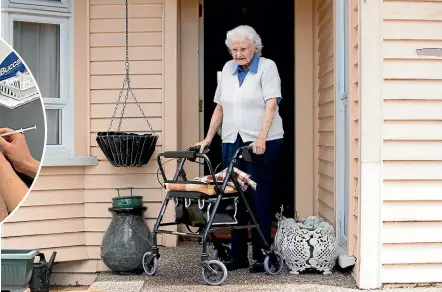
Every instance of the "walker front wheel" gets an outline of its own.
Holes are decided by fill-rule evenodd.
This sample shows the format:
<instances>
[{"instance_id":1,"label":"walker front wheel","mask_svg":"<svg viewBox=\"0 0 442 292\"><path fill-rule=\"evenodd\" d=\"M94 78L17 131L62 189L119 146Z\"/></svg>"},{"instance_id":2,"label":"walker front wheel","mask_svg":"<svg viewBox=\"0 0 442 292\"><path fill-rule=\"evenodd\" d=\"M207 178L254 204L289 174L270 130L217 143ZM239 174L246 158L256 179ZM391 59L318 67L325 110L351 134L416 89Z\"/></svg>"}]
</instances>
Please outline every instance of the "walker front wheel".
<instances>
[{"instance_id":1,"label":"walker front wheel","mask_svg":"<svg viewBox=\"0 0 442 292\"><path fill-rule=\"evenodd\" d=\"M264 268L267 273L271 275L277 275L282 271L284 263L282 256L277 253L271 253L265 257L264 264Z\"/></svg>"},{"instance_id":2,"label":"walker front wheel","mask_svg":"<svg viewBox=\"0 0 442 292\"><path fill-rule=\"evenodd\" d=\"M227 278L227 269L225 265L221 262L217 260L210 260L206 263L212 268L212 271L208 269L209 268L203 266L202 269L202 276L204 281L208 284L214 286L221 285Z\"/></svg>"},{"instance_id":3,"label":"walker front wheel","mask_svg":"<svg viewBox=\"0 0 442 292\"><path fill-rule=\"evenodd\" d=\"M156 256L152 259L150 263L147 263L147 261L151 253L152 252L146 252L143 257L142 262L143 268L147 275L151 276L155 276L158 271L159 268L158 263L158 259Z\"/></svg>"}]
</instances>

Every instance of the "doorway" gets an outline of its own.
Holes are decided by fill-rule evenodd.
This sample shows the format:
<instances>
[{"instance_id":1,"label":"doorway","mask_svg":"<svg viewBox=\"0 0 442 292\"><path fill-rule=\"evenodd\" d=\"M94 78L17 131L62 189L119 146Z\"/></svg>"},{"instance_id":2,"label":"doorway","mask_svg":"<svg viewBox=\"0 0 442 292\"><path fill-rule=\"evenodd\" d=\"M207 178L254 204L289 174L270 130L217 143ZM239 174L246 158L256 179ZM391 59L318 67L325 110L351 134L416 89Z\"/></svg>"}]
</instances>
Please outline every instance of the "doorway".
<instances>
[{"instance_id":1,"label":"doorway","mask_svg":"<svg viewBox=\"0 0 442 292\"><path fill-rule=\"evenodd\" d=\"M217 72L222 70L223 66L231 57L225 44L225 39L227 31L239 25L245 24L253 27L262 38L263 46L263 56L273 60L277 64L281 80L282 99L279 108L283 123L285 134L277 169L277 175L280 179L280 183L276 184L273 194L272 207L272 215L280 211L280 206L284 205L284 215L294 218L295 214L295 110L295 84L294 72L295 68L294 37L294 1L283 1L277 5L270 1L257 2L250 0L225 0L223 1L205 1L203 5L200 4L200 23L202 27L200 31L200 70L201 74L200 81L201 99L203 103L201 116L202 120L200 138L204 137L208 130L215 105L213 99L217 84ZM221 140L219 136L215 135L208 155L214 168L221 163ZM204 168L204 173L208 173L208 169ZM216 171L222 170L220 165Z\"/></svg>"}]
</instances>

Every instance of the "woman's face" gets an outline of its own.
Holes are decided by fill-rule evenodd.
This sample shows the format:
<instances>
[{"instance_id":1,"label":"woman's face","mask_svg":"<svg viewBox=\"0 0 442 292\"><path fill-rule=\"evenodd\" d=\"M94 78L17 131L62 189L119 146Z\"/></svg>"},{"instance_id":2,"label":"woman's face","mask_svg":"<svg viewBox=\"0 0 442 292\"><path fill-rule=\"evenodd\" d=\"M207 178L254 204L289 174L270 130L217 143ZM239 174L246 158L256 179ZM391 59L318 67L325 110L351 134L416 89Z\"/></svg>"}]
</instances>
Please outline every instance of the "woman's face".
<instances>
[{"instance_id":1,"label":"woman's face","mask_svg":"<svg viewBox=\"0 0 442 292\"><path fill-rule=\"evenodd\" d=\"M255 49L253 45L249 43L249 41L245 38L241 38L243 39L232 39L232 56L235 62L239 65L248 65L251 61L254 55L255 51Z\"/></svg>"}]
</instances>

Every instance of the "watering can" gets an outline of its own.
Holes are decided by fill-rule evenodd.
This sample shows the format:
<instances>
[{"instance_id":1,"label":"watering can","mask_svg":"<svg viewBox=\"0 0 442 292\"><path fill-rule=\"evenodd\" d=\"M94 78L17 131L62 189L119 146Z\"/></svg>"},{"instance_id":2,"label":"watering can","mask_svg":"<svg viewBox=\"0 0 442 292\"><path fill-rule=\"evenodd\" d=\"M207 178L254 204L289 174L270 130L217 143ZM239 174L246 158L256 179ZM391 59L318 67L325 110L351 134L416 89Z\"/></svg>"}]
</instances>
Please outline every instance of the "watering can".
<instances>
[{"instance_id":1,"label":"watering can","mask_svg":"<svg viewBox=\"0 0 442 292\"><path fill-rule=\"evenodd\" d=\"M49 292L50 286L50 278L52 271L52 266L54 262L57 253L53 252L49 262L47 262L43 253L39 253L37 256L40 258L40 262L34 263L32 275L29 285L31 292Z\"/></svg>"}]
</instances>

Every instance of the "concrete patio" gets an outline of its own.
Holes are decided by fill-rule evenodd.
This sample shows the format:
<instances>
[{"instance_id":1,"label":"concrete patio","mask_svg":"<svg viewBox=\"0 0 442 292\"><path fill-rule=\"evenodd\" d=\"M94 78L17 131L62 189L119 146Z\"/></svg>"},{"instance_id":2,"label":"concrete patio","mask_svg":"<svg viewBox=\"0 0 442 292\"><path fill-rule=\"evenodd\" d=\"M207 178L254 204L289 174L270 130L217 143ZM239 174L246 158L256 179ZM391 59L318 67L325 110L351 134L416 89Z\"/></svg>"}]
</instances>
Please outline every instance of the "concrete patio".
<instances>
[{"instance_id":1,"label":"concrete patio","mask_svg":"<svg viewBox=\"0 0 442 292\"><path fill-rule=\"evenodd\" d=\"M242 270L229 272L227 280L221 286L215 287L206 285L202 280L201 269L198 265L201 251L201 246L194 242L181 242L177 248L160 248L159 273L154 277L149 277L145 274L125 276L102 272L88 290L95 290L113 292L119 291L124 292L173 291L255 291L293 291L302 292L313 291L317 292L354 291L360 291L349 273L335 271L330 275L310 272L298 275L292 275L285 269L283 273L278 276L270 276L266 274L249 274L247 270ZM433 292L442 292L442 287L421 287L419 288L394 288L384 290L391 292Z\"/></svg>"}]
</instances>

